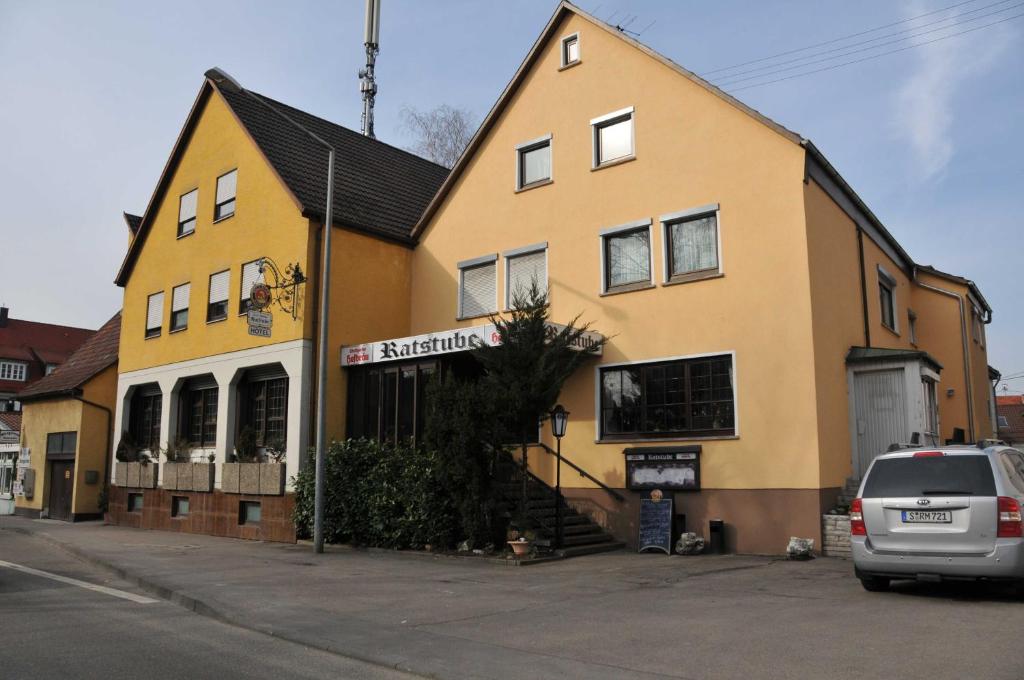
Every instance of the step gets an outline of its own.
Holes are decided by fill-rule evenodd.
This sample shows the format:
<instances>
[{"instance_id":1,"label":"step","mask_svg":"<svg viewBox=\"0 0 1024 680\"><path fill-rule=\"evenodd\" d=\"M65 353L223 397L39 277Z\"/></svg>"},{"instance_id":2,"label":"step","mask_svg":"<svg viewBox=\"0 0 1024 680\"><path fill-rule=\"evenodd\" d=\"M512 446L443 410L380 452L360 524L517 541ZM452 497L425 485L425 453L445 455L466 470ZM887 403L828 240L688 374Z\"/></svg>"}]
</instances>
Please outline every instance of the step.
<instances>
[{"instance_id":1,"label":"step","mask_svg":"<svg viewBox=\"0 0 1024 680\"><path fill-rule=\"evenodd\" d=\"M568 547L556 551L557 554L567 558L616 551L623 549L626 545L620 542L610 541L605 543Z\"/></svg>"},{"instance_id":2,"label":"step","mask_svg":"<svg viewBox=\"0 0 1024 680\"><path fill-rule=\"evenodd\" d=\"M603 532L598 533L590 533L579 535L569 535L563 536L563 547L572 547L609 542L614 542L614 538Z\"/></svg>"}]
</instances>

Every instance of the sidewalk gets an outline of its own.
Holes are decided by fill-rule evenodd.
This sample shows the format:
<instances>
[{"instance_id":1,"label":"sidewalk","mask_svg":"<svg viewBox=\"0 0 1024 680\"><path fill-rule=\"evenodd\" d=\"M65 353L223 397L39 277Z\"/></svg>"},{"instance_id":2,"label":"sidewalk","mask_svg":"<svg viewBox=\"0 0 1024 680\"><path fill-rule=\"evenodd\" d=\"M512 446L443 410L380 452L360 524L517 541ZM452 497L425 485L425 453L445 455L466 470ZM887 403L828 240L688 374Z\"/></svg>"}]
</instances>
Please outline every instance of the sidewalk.
<instances>
[{"instance_id":1,"label":"sidewalk","mask_svg":"<svg viewBox=\"0 0 1024 680\"><path fill-rule=\"evenodd\" d=\"M709 556L690 558L624 552L590 556L517 569L464 559L336 547L317 557L309 545L268 544L205 536L1 517L0 554L4 530L28 533L116 571L126 580L205 615L338 654L423 675L444 678L598 678L891 677L907 670L908 677L953 677L977 671L979 661L972 653L951 652L972 642L964 636L986 638L1002 625L1024 625L1015 603L992 601L969 603L892 594L866 594L854 580L850 563L832 558L797 564L763 557ZM862 649L900 638L892 653L865 657ZM909 656L902 650L919 640L939 654ZM980 639L974 648L979 655L985 644ZM958 626L937 625L955 619Z\"/></svg>"}]
</instances>

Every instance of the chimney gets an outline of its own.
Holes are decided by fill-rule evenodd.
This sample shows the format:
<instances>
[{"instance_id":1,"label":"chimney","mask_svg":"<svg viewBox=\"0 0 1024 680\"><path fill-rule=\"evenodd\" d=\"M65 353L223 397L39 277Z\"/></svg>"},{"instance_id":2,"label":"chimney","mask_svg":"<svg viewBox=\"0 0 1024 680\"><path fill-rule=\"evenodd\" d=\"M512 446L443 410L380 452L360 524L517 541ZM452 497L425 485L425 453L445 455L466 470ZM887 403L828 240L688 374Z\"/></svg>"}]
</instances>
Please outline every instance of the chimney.
<instances>
[{"instance_id":1,"label":"chimney","mask_svg":"<svg viewBox=\"0 0 1024 680\"><path fill-rule=\"evenodd\" d=\"M8 326L7 325L9 313L9 309L5 306L0 306L0 328Z\"/></svg>"}]
</instances>

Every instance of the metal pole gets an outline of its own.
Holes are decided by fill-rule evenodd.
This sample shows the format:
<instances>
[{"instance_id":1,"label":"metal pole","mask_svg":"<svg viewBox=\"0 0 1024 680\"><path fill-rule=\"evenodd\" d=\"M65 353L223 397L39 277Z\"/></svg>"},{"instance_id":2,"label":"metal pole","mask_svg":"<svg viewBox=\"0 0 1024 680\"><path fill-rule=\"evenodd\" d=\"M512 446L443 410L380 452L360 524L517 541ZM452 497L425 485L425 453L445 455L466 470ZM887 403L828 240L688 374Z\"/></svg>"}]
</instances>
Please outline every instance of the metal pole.
<instances>
[{"instance_id":1,"label":"metal pole","mask_svg":"<svg viewBox=\"0 0 1024 680\"><path fill-rule=\"evenodd\" d=\"M563 541L562 516L560 498L561 500L560 483L561 453L560 454L561 442L561 437L558 437L556 448L556 475L555 498L556 537L556 549L561 549Z\"/></svg>"},{"instance_id":2,"label":"metal pole","mask_svg":"<svg viewBox=\"0 0 1024 680\"><path fill-rule=\"evenodd\" d=\"M328 158L328 176L323 243L323 254L321 270L321 288L320 295L317 388L317 413L315 484L314 553L324 553L323 519L325 499L324 482L326 459L326 404L328 321L330 281L334 156L334 150L330 147Z\"/></svg>"}]
</instances>

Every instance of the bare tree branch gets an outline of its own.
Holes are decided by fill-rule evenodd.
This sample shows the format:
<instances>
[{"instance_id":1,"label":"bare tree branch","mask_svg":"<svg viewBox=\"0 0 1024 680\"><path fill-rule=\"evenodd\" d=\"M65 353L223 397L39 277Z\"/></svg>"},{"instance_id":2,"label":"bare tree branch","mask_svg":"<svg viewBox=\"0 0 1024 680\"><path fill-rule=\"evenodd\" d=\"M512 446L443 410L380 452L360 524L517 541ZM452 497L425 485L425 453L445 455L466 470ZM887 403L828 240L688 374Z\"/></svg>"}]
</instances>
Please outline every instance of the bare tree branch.
<instances>
[{"instance_id":1,"label":"bare tree branch","mask_svg":"<svg viewBox=\"0 0 1024 680\"><path fill-rule=\"evenodd\" d=\"M403 107L399 114L402 122L402 129L412 135L414 141L408 150L448 168L452 168L468 144L477 126L470 111L454 108L446 104L424 112L409 106Z\"/></svg>"}]
</instances>

